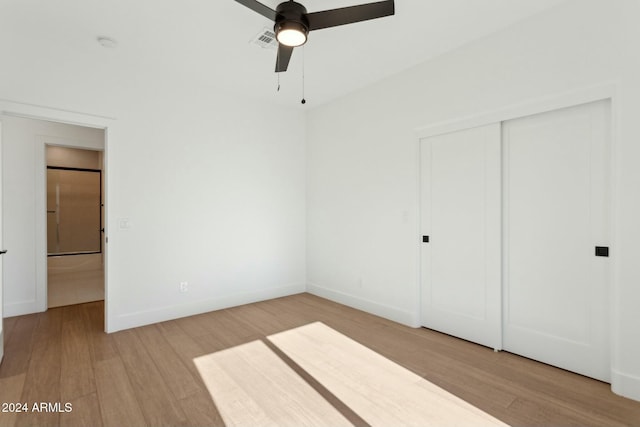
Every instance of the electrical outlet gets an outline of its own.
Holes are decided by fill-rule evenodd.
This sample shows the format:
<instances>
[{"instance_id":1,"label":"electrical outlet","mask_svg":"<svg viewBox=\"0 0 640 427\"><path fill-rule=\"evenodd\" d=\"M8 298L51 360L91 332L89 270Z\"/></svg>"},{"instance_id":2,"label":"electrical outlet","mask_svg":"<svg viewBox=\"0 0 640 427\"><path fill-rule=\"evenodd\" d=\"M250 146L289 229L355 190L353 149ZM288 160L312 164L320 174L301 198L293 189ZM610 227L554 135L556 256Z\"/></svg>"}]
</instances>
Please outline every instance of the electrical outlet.
<instances>
[{"instance_id":1,"label":"electrical outlet","mask_svg":"<svg viewBox=\"0 0 640 427\"><path fill-rule=\"evenodd\" d=\"M184 281L185 282L180 282L179 287L179 289L181 293L185 293L188 292L188 282Z\"/></svg>"}]
</instances>

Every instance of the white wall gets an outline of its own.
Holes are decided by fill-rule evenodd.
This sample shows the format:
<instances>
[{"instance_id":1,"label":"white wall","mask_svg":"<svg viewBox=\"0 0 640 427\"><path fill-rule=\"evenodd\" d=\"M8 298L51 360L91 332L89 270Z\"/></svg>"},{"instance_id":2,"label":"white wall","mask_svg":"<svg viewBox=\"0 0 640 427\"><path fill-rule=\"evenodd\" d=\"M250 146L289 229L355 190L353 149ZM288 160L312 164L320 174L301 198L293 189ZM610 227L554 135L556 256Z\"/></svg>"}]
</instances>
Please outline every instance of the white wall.
<instances>
[{"instance_id":1,"label":"white wall","mask_svg":"<svg viewBox=\"0 0 640 427\"><path fill-rule=\"evenodd\" d=\"M307 120L307 240L308 289L312 292L413 325L418 325L418 165L416 129L423 127L506 108L511 106L611 82L616 83L619 95L614 106L617 123L615 148L617 156L616 211L617 234L612 251L616 274L613 290L613 390L640 400L640 341L636 338L640 315L637 304L640 299L640 248L636 243L640 238L640 228L636 219L640 217L640 124L640 30L636 20L640 13L640 2L629 0L578 0L567 4L404 72L308 113Z\"/></svg>"},{"instance_id":2,"label":"white wall","mask_svg":"<svg viewBox=\"0 0 640 427\"><path fill-rule=\"evenodd\" d=\"M202 87L137 80L105 82L104 86L93 85L90 76L78 75L75 84L53 80L49 74L43 74L42 79L16 84L21 77L16 65L8 63L6 72L10 79L0 79L0 95L28 105L18 108L38 115L71 116L74 122L108 122L106 155L107 203L107 292L108 328L112 331L263 299L305 291L305 166L304 121L301 113L224 95ZM4 229L20 231L26 242L34 241L33 167L20 168L15 157L30 158L30 148L9 142L11 136L4 122L4 189L25 204L24 217L4 218ZM19 273L5 276L5 316L20 314L12 306L33 297L33 260L28 254L30 244L7 238L5 242L17 258L21 253ZM179 293L180 281L189 281L189 293ZM130 229L119 230L120 219L129 219ZM32 104L54 106L58 109L29 108ZM286 133L282 131L282 119L287 119ZM10 204L5 193L4 209ZM13 277L21 284L11 284Z\"/></svg>"},{"instance_id":3,"label":"white wall","mask_svg":"<svg viewBox=\"0 0 640 427\"><path fill-rule=\"evenodd\" d=\"M203 93L165 93L137 95L129 110L119 118L118 143L108 146L108 195L116 198L116 205L108 201L111 208L109 240L109 293L117 286L117 294L109 294L109 300L120 328L305 291L305 163L304 124L300 113L278 110L266 105L254 105L248 100ZM178 291L180 281L189 281L189 293L181 295ZM119 219L130 220L131 229L119 229ZM287 121L286 131L282 131L282 119Z\"/></svg>"},{"instance_id":4,"label":"white wall","mask_svg":"<svg viewBox=\"0 0 640 427\"><path fill-rule=\"evenodd\" d=\"M12 316L46 310L46 230L42 226L46 207L44 203L46 175L45 144L61 144L99 149L104 146L104 134L103 130L10 116L4 116L3 121L2 171L3 175L3 220L4 244L12 249L5 255L3 276L4 296L4 316Z\"/></svg>"}]
</instances>

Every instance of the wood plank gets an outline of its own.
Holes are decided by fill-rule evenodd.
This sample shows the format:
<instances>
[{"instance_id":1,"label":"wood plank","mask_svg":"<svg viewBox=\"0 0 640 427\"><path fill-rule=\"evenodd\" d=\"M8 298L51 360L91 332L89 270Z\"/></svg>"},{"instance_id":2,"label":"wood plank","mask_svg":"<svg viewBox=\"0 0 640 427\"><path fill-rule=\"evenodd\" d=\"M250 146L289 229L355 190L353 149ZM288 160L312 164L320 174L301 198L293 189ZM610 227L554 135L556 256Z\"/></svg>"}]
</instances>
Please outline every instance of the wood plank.
<instances>
[{"instance_id":1,"label":"wood plank","mask_svg":"<svg viewBox=\"0 0 640 427\"><path fill-rule=\"evenodd\" d=\"M560 406L548 405L535 399L530 399L519 397L510 407L510 409L518 412L519 416L519 422L523 424L553 425L557 423L553 420L563 419L563 426L591 426L595 427L604 426L623 426L624 424L610 420L604 421L599 419L593 418L588 415L569 410Z\"/></svg>"},{"instance_id":2,"label":"wood plank","mask_svg":"<svg viewBox=\"0 0 640 427\"><path fill-rule=\"evenodd\" d=\"M324 310L320 310L315 307L301 306L302 303L298 295L289 297L274 299L268 301L268 306L289 316L301 324L295 326L299 326L321 320L319 316L323 316ZM328 314L324 317L329 318Z\"/></svg>"},{"instance_id":3,"label":"wood plank","mask_svg":"<svg viewBox=\"0 0 640 427\"><path fill-rule=\"evenodd\" d=\"M164 379L134 330L114 333L114 339L135 393L148 425L152 426L167 425L185 425L186 417L176 402Z\"/></svg>"},{"instance_id":4,"label":"wood plank","mask_svg":"<svg viewBox=\"0 0 640 427\"><path fill-rule=\"evenodd\" d=\"M283 329L282 330L292 329L317 320L315 319L307 321L299 315L283 308L282 306L276 303L272 303L273 299L259 303L259 307L267 313L277 318L278 322L282 325Z\"/></svg>"},{"instance_id":5,"label":"wood plank","mask_svg":"<svg viewBox=\"0 0 640 427\"><path fill-rule=\"evenodd\" d=\"M174 350L162 334L157 325L151 325L136 329L137 334L157 368L169 389L176 399L184 399L191 395L204 390L201 386L202 382L197 381L191 373L187 366Z\"/></svg>"},{"instance_id":6,"label":"wood plank","mask_svg":"<svg viewBox=\"0 0 640 427\"><path fill-rule=\"evenodd\" d=\"M33 343L33 347L35 348L39 345L47 345L47 341L55 340L59 341L62 329L62 322L63 314L62 309L58 308L56 309L52 309L38 314L38 323L35 329L32 337Z\"/></svg>"},{"instance_id":7,"label":"wood plank","mask_svg":"<svg viewBox=\"0 0 640 427\"><path fill-rule=\"evenodd\" d=\"M104 302L87 303L80 306L82 317L86 327L90 351L93 363L119 357L113 337L113 336L104 332Z\"/></svg>"},{"instance_id":8,"label":"wood plank","mask_svg":"<svg viewBox=\"0 0 640 427\"><path fill-rule=\"evenodd\" d=\"M640 420L640 407L635 407L628 405L629 399L622 399L611 392L609 384L598 381L522 357L505 352L500 354L504 358L500 364L505 367L510 377L509 382L526 388L519 390L520 394L533 389L536 397L544 404L551 402L580 413L588 415L595 420L601 420L604 424L606 419L613 421L625 423L629 419L634 419ZM584 402L590 402L588 407L584 407ZM602 396L596 400L592 397L597 395Z\"/></svg>"},{"instance_id":9,"label":"wood plank","mask_svg":"<svg viewBox=\"0 0 640 427\"><path fill-rule=\"evenodd\" d=\"M61 400L64 402L70 402L79 397L94 393L96 390L89 341L84 323L80 315L73 320L63 322L61 337L62 348L61 373Z\"/></svg>"},{"instance_id":10,"label":"wood plank","mask_svg":"<svg viewBox=\"0 0 640 427\"><path fill-rule=\"evenodd\" d=\"M198 344L204 351L201 355L215 352L247 342L248 340L244 339L240 339L232 335L230 336L224 336L209 334L198 337Z\"/></svg>"},{"instance_id":11,"label":"wood plank","mask_svg":"<svg viewBox=\"0 0 640 427\"><path fill-rule=\"evenodd\" d=\"M180 405L187 417L189 425L196 426L225 426L224 422L211 397L207 391L205 389L180 401Z\"/></svg>"},{"instance_id":12,"label":"wood plank","mask_svg":"<svg viewBox=\"0 0 640 427\"><path fill-rule=\"evenodd\" d=\"M303 369L271 342L267 340L263 340L263 342L301 378L312 387L329 403L337 410L355 427L369 427L371 426L348 406L327 389L313 377Z\"/></svg>"},{"instance_id":13,"label":"wood plank","mask_svg":"<svg viewBox=\"0 0 640 427\"><path fill-rule=\"evenodd\" d=\"M268 335L290 329L290 327L275 316L262 308L263 304L259 303L251 306L242 306L228 310L231 317L245 324L250 324L254 330L258 332L262 335Z\"/></svg>"},{"instance_id":14,"label":"wood plank","mask_svg":"<svg viewBox=\"0 0 640 427\"><path fill-rule=\"evenodd\" d=\"M102 423L99 400L97 393L91 393L68 401L71 405L71 411L62 413L60 416L60 425L67 427L86 427L84 426L101 427Z\"/></svg>"},{"instance_id":15,"label":"wood plank","mask_svg":"<svg viewBox=\"0 0 640 427\"><path fill-rule=\"evenodd\" d=\"M408 368L415 366L422 367L423 374L419 374L427 380L475 405L489 406L492 408L499 407L506 410L518 396L513 390L501 383L494 383L494 378L483 371L461 365L459 369L452 369L450 361L444 356L430 351L425 355L420 354L418 358L413 359L411 354L406 355L401 359L406 363L402 364ZM428 360L428 370L425 365L418 362ZM495 412L487 410L491 415L498 416ZM390 360L398 360L391 357Z\"/></svg>"},{"instance_id":16,"label":"wood plank","mask_svg":"<svg viewBox=\"0 0 640 427\"><path fill-rule=\"evenodd\" d=\"M135 392L131 384L125 368L120 358L110 358L97 362L94 366L97 394L99 400L102 422L106 426L144 426L148 425L144 417Z\"/></svg>"},{"instance_id":17,"label":"wood plank","mask_svg":"<svg viewBox=\"0 0 640 427\"><path fill-rule=\"evenodd\" d=\"M210 334L223 340L227 340L230 345L235 345L248 342L260 338L264 336L254 325L247 323L243 320L233 317L232 313L235 308L213 312L208 314L208 323L211 327Z\"/></svg>"},{"instance_id":18,"label":"wood plank","mask_svg":"<svg viewBox=\"0 0 640 427\"><path fill-rule=\"evenodd\" d=\"M207 354L215 350L206 351L201 345L202 340L196 341L191 337L174 321L159 323L158 328L172 348L181 359L183 364L188 368L191 373L199 382L204 390L204 384L201 380L193 359L200 356Z\"/></svg>"},{"instance_id":19,"label":"wood plank","mask_svg":"<svg viewBox=\"0 0 640 427\"><path fill-rule=\"evenodd\" d=\"M405 425L425 426L460 425L506 425L497 419L425 380L419 376L319 322L268 337L276 346L372 426Z\"/></svg>"},{"instance_id":20,"label":"wood plank","mask_svg":"<svg viewBox=\"0 0 640 427\"><path fill-rule=\"evenodd\" d=\"M507 353L495 353L489 349L460 340L452 340L447 336L449 344L458 344L457 350L428 349L407 354L406 360L413 358L413 363L423 365L428 362L432 364L439 359L442 366L447 366L457 360L460 364L460 370L445 370L449 380L456 377L456 372L464 372L464 378L459 378L460 385L464 379L464 386L468 389L472 382L477 382L478 386L484 385L473 399L480 398L492 390L500 390L515 397L529 394L529 401L541 404L545 401L556 404L562 401L562 406L570 412L580 412L588 415L588 419L605 423L611 412L613 402L609 403L604 400L595 401L587 408L581 408L580 400L589 401L593 393L592 387L603 387L603 391L609 391L603 383L521 357ZM617 414L625 409L621 407L614 411ZM446 360L442 360L442 353L447 354ZM506 374L510 379L500 378ZM466 397L470 397L468 392L462 394ZM435 371L430 369L431 377Z\"/></svg>"},{"instance_id":21,"label":"wood plank","mask_svg":"<svg viewBox=\"0 0 640 427\"><path fill-rule=\"evenodd\" d=\"M203 315L199 315L186 317L173 320L180 328L193 338L196 338L200 336L209 334L211 332L211 328L208 322L209 317L207 313Z\"/></svg>"},{"instance_id":22,"label":"wood plank","mask_svg":"<svg viewBox=\"0 0 640 427\"><path fill-rule=\"evenodd\" d=\"M5 337L4 357L0 369L0 378L6 378L26 373L28 366L33 343L32 336L38 324L38 315L29 315L17 317L10 336Z\"/></svg>"},{"instance_id":23,"label":"wood plank","mask_svg":"<svg viewBox=\"0 0 640 427\"><path fill-rule=\"evenodd\" d=\"M4 331L5 342L9 340L12 332L18 320L21 316L16 316L12 317L8 317L1 320L3 322L3 326L2 330Z\"/></svg>"},{"instance_id":24,"label":"wood plank","mask_svg":"<svg viewBox=\"0 0 640 427\"><path fill-rule=\"evenodd\" d=\"M16 426L28 426L32 425L43 426L55 426L59 425L60 414L58 412L38 411L33 410L33 405L53 403L60 403L61 344L60 335L62 320L62 313L58 309L38 314L38 324L32 336L34 341L28 367L21 401L29 404L32 410L24 416L19 417L16 421Z\"/></svg>"},{"instance_id":25,"label":"wood plank","mask_svg":"<svg viewBox=\"0 0 640 427\"><path fill-rule=\"evenodd\" d=\"M62 311L62 320L63 324L70 321L76 321L82 317L83 305L79 304L80 305L70 305L58 308Z\"/></svg>"},{"instance_id":26,"label":"wood plank","mask_svg":"<svg viewBox=\"0 0 640 427\"><path fill-rule=\"evenodd\" d=\"M502 383L493 381L495 377L487 374L487 370L475 368L473 360L485 360L499 368L500 355L492 350L479 345L460 340L459 346L445 353L434 348L433 343L420 336L409 333L407 327L381 331L360 340L373 350L393 361L402 365L430 381L435 381L449 391L453 388L464 398L483 403L492 407L496 406L507 408L516 398L515 393ZM452 354L459 353L470 354L469 363L459 362L456 369L452 369Z\"/></svg>"},{"instance_id":27,"label":"wood plank","mask_svg":"<svg viewBox=\"0 0 640 427\"><path fill-rule=\"evenodd\" d=\"M22 402L21 398L23 391L26 374L20 374L10 377L0 378L0 404L8 403L9 404ZM23 415L15 411L11 412L0 412L0 427L14 427L17 417Z\"/></svg>"},{"instance_id":28,"label":"wood plank","mask_svg":"<svg viewBox=\"0 0 640 427\"><path fill-rule=\"evenodd\" d=\"M246 426L258 425L263 426L351 426L351 424L316 391L296 374L261 341L255 341L198 358L195 362L224 421L227 426L241 425Z\"/></svg>"},{"instance_id":29,"label":"wood plank","mask_svg":"<svg viewBox=\"0 0 640 427\"><path fill-rule=\"evenodd\" d=\"M232 347L246 343L264 337L258 330L238 318L234 318L229 310L221 310L207 314L206 321L210 331L208 335L208 343L214 345L219 342L226 347Z\"/></svg>"}]
</instances>

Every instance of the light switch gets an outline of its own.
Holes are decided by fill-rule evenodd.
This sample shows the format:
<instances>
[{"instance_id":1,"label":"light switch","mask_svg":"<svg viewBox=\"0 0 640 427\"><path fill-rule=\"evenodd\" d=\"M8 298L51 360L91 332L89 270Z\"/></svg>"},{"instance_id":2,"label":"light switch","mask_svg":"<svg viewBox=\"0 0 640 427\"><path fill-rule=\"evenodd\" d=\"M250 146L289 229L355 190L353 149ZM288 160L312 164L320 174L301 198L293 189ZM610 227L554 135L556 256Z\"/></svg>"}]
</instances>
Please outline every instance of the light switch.
<instances>
[{"instance_id":1,"label":"light switch","mask_svg":"<svg viewBox=\"0 0 640 427\"><path fill-rule=\"evenodd\" d=\"M120 218L118 222L119 224L119 229L124 230L130 229L131 227L131 223L129 218Z\"/></svg>"}]
</instances>

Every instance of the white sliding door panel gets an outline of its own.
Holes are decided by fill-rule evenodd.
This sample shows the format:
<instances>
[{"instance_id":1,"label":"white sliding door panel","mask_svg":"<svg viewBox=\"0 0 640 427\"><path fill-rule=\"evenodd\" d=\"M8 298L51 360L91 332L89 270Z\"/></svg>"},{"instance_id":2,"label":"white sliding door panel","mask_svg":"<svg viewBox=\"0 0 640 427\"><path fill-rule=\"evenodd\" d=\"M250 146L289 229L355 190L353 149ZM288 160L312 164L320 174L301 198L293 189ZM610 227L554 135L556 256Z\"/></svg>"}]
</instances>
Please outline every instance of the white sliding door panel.
<instances>
[{"instance_id":1,"label":"white sliding door panel","mask_svg":"<svg viewBox=\"0 0 640 427\"><path fill-rule=\"evenodd\" d=\"M429 242L422 242L421 259L421 300L422 322L424 326L497 349L501 347L501 278L500 227L501 221L500 124L485 126L422 139L420 143L421 159L421 224L422 234L429 237Z\"/></svg>"},{"instance_id":2,"label":"white sliding door panel","mask_svg":"<svg viewBox=\"0 0 640 427\"><path fill-rule=\"evenodd\" d=\"M4 349L3 310L3 258L0 254L0 365L2 362L4 353ZM2 151L2 116L0 113L0 251L3 250L3 207L4 205L2 199L2 164L3 160L1 155Z\"/></svg>"},{"instance_id":3,"label":"white sliding door panel","mask_svg":"<svg viewBox=\"0 0 640 427\"><path fill-rule=\"evenodd\" d=\"M608 321L608 258L595 256L595 246L609 246L609 101L593 103L509 121L503 123L504 183L504 349L607 382L610 377Z\"/></svg>"}]
</instances>

